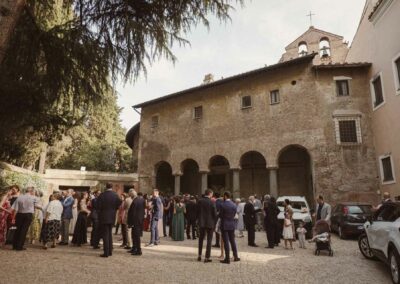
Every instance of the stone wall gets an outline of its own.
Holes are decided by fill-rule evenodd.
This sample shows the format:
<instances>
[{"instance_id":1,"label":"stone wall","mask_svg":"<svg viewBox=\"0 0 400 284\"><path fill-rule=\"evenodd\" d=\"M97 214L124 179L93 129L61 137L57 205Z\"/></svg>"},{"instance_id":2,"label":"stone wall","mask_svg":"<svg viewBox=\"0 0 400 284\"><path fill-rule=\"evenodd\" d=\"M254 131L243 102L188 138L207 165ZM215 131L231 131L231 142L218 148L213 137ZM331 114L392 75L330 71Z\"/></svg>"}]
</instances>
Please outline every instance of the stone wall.
<instances>
[{"instance_id":1,"label":"stone wall","mask_svg":"<svg viewBox=\"0 0 400 284\"><path fill-rule=\"evenodd\" d=\"M324 194L329 201L350 200L363 200L376 201L377 182L370 122L370 109L366 96L370 95L366 83L366 73L369 71L364 68L338 68L323 70L315 70L311 63L307 64L303 63L251 76L209 88L205 88L171 99L148 105L142 108L139 148L139 182L141 191L148 191L154 186L155 176L155 166L161 161L166 161L172 166L173 172L178 178L182 173L181 161L192 159L198 163L200 172L209 173L209 159L216 155L223 155L229 162L229 166L233 173L241 168L240 158L247 152L256 151L264 156L268 171L278 168L281 151L291 144L306 150L310 158L312 178L310 186L313 194ZM363 141L361 145L344 147L336 144L333 115L336 110L346 110L360 114ZM337 97L334 76L344 76L351 77L351 97ZM270 106L269 92L279 88L281 103ZM253 107L241 110L241 97L245 95L252 95ZM203 118L199 120L193 119L193 107L203 105ZM152 127L152 118L155 114L159 116L159 127ZM262 193L268 193L268 181L266 186ZM242 186L247 181L239 181ZM248 194L244 188L243 193Z\"/></svg>"}]
</instances>

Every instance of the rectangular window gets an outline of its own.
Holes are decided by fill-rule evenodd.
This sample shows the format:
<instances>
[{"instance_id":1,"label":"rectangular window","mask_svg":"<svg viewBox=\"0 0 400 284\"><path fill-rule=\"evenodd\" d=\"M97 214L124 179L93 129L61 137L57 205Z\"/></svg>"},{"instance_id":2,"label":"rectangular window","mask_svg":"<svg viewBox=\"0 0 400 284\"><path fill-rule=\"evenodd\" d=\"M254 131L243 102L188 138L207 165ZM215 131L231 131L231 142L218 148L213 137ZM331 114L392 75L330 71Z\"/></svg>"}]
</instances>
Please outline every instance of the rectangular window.
<instances>
[{"instance_id":1,"label":"rectangular window","mask_svg":"<svg viewBox=\"0 0 400 284\"><path fill-rule=\"evenodd\" d=\"M381 76L379 75L374 79L372 80L374 99L374 107L376 107L380 105L384 102L383 93L382 83Z\"/></svg>"},{"instance_id":2,"label":"rectangular window","mask_svg":"<svg viewBox=\"0 0 400 284\"><path fill-rule=\"evenodd\" d=\"M400 94L400 54L394 61L395 82L397 93L398 94Z\"/></svg>"},{"instance_id":3,"label":"rectangular window","mask_svg":"<svg viewBox=\"0 0 400 284\"><path fill-rule=\"evenodd\" d=\"M380 159L381 163L381 167L382 181L385 182L392 182L394 181L394 177L393 173L391 156L387 156L385 157L381 157Z\"/></svg>"},{"instance_id":4,"label":"rectangular window","mask_svg":"<svg viewBox=\"0 0 400 284\"><path fill-rule=\"evenodd\" d=\"M241 99L241 106L242 110L244 108L248 108L252 107L252 103L251 96L243 96Z\"/></svg>"},{"instance_id":5,"label":"rectangular window","mask_svg":"<svg viewBox=\"0 0 400 284\"><path fill-rule=\"evenodd\" d=\"M340 143L357 143L358 141L357 136L357 132L356 121L354 120L344 120L339 122L339 123Z\"/></svg>"},{"instance_id":6,"label":"rectangular window","mask_svg":"<svg viewBox=\"0 0 400 284\"><path fill-rule=\"evenodd\" d=\"M198 106L194 108L194 119L201 119L203 116L203 108L202 106Z\"/></svg>"},{"instance_id":7,"label":"rectangular window","mask_svg":"<svg viewBox=\"0 0 400 284\"><path fill-rule=\"evenodd\" d=\"M274 90L270 92L270 102L271 106L273 104L277 104L281 101L280 100L279 90Z\"/></svg>"},{"instance_id":8,"label":"rectangular window","mask_svg":"<svg viewBox=\"0 0 400 284\"><path fill-rule=\"evenodd\" d=\"M151 123L151 127L154 128L158 127L159 121L159 116L157 115L153 116L152 115Z\"/></svg>"},{"instance_id":9,"label":"rectangular window","mask_svg":"<svg viewBox=\"0 0 400 284\"><path fill-rule=\"evenodd\" d=\"M337 96L348 96L350 95L349 88L349 81L347 80L337 80L336 83Z\"/></svg>"}]
</instances>

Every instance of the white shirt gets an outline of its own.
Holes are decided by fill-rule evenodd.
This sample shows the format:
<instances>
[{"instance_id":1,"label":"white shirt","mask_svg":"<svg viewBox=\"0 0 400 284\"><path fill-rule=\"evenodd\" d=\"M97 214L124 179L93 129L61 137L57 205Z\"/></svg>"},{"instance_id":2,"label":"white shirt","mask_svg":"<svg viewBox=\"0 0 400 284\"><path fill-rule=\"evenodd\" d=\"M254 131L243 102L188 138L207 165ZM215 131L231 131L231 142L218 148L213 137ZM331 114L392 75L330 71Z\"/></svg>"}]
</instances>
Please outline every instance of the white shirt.
<instances>
[{"instance_id":1,"label":"white shirt","mask_svg":"<svg viewBox=\"0 0 400 284\"><path fill-rule=\"evenodd\" d=\"M33 214L35 210L35 205L37 204L37 200L36 197L31 195L32 194L26 193L28 194L21 195L17 198L12 207L17 213L28 213Z\"/></svg>"},{"instance_id":2,"label":"white shirt","mask_svg":"<svg viewBox=\"0 0 400 284\"><path fill-rule=\"evenodd\" d=\"M55 220L61 221L61 218L63 210L63 207L60 201L58 200L53 200L48 204L47 211L45 211L49 214L48 221Z\"/></svg>"}]
</instances>

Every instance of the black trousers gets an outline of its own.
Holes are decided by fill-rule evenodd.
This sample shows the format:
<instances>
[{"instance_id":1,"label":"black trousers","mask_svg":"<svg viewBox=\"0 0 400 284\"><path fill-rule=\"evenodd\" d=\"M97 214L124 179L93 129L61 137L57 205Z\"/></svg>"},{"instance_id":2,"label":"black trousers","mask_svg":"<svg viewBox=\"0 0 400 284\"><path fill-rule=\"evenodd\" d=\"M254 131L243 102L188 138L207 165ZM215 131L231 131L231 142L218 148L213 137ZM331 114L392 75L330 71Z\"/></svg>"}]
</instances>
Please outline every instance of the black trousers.
<instances>
[{"instance_id":1,"label":"black trousers","mask_svg":"<svg viewBox=\"0 0 400 284\"><path fill-rule=\"evenodd\" d=\"M33 215L32 213L17 213L16 216L16 225L17 229L16 229L13 241L13 249L17 250L21 250L23 248L26 238L27 233L30 225L32 221Z\"/></svg>"},{"instance_id":2,"label":"black trousers","mask_svg":"<svg viewBox=\"0 0 400 284\"><path fill-rule=\"evenodd\" d=\"M107 256L111 256L112 254L113 245L112 232L112 224L102 224L101 227L103 239L103 245L104 255Z\"/></svg>"},{"instance_id":3,"label":"black trousers","mask_svg":"<svg viewBox=\"0 0 400 284\"><path fill-rule=\"evenodd\" d=\"M90 242L91 246L96 247L100 246L99 245L99 242L101 237L100 233L99 222L97 219L92 219L92 227L91 238Z\"/></svg>"},{"instance_id":4,"label":"black trousers","mask_svg":"<svg viewBox=\"0 0 400 284\"><path fill-rule=\"evenodd\" d=\"M133 226L131 230L132 240L132 251L135 252L141 252L141 242L142 230L141 226Z\"/></svg>"},{"instance_id":5,"label":"black trousers","mask_svg":"<svg viewBox=\"0 0 400 284\"><path fill-rule=\"evenodd\" d=\"M190 231L192 231L192 237L193 239L196 238L196 220L188 220L187 223L186 230L187 238L190 239Z\"/></svg>"},{"instance_id":6,"label":"black trousers","mask_svg":"<svg viewBox=\"0 0 400 284\"><path fill-rule=\"evenodd\" d=\"M205 256L208 260L209 259L211 254L211 250L213 234L213 228L200 228L200 232L198 250L198 255L200 256L202 255L203 243L205 236L207 237L206 252Z\"/></svg>"},{"instance_id":7,"label":"black trousers","mask_svg":"<svg viewBox=\"0 0 400 284\"><path fill-rule=\"evenodd\" d=\"M267 224L267 223L265 224L267 237L268 243L268 247L273 248L277 242L276 241L276 234L275 230L276 226L275 224Z\"/></svg>"},{"instance_id":8,"label":"black trousers","mask_svg":"<svg viewBox=\"0 0 400 284\"><path fill-rule=\"evenodd\" d=\"M236 246L234 230L226 230L222 231L222 236L224 243L225 256L225 260L230 260L230 249L229 245L231 246L233 253L234 258L238 258L237 246Z\"/></svg>"},{"instance_id":9,"label":"black trousers","mask_svg":"<svg viewBox=\"0 0 400 284\"><path fill-rule=\"evenodd\" d=\"M246 224L246 226L248 233L248 245L254 245L255 243L255 224L251 223L250 224Z\"/></svg>"}]
</instances>

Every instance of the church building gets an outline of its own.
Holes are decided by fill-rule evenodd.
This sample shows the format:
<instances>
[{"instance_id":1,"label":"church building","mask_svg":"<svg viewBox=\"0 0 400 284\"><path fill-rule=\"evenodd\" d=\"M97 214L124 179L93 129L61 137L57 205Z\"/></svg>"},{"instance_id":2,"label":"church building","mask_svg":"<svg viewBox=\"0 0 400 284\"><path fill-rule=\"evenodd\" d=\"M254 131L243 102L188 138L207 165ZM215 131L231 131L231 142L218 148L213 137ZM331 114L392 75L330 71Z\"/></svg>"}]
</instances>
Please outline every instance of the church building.
<instances>
[{"instance_id":1,"label":"church building","mask_svg":"<svg viewBox=\"0 0 400 284\"><path fill-rule=\"evenodd\" d=\"M153 188L173 194L186 193L198 196L208 188L218 191L229 190L237 197L247 197L253 194L260 196L270 194L274 196L293 195L305 196L310 204L314 204L313 200L317 194L322 194L328 202L347 201L365 201L374 202L378 200L379 181L372 133L369 76L370 62L346 60L349 48L343 37L311 27L306 32L287 46L279 62L275 64L216 81L206 80L203 84L133 106L141 111L141 121L127 133L127 143L133 150L138 163L139 191L148 192Z\"/></svg>"}]
</instances>

